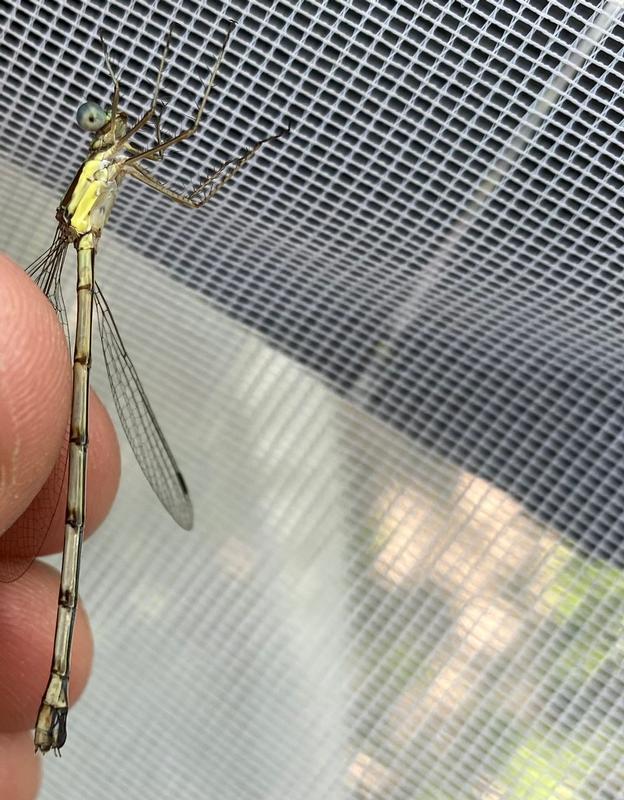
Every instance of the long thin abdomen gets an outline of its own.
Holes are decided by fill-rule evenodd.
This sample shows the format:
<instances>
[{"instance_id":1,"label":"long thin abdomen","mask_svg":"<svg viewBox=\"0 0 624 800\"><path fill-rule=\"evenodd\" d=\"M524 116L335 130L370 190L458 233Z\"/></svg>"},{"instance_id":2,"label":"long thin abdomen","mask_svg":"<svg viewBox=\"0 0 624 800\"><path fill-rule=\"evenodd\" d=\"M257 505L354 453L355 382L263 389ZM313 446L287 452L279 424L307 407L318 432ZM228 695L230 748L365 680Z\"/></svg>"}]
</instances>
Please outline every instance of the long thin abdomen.
<instances>
[{"instance_id":1,"label":"long thin abdomen","mask_svg":"<svg viewBox=\"0 0 624 800\"><path fill-rule=\"evenodd\" d=\"M66 720L68 708L68 687L72 641L78 597L79 569L85 519L86 477L88 438L88 403L92 332L95 243L94 234L86 234L78 240L77 318L73 365L73 388L69 448L69 477L62 566L53 655L50 679L40 707L36 725L35 748L44 752L62 747L66 737Z\"/></svg>"}]
</instances>

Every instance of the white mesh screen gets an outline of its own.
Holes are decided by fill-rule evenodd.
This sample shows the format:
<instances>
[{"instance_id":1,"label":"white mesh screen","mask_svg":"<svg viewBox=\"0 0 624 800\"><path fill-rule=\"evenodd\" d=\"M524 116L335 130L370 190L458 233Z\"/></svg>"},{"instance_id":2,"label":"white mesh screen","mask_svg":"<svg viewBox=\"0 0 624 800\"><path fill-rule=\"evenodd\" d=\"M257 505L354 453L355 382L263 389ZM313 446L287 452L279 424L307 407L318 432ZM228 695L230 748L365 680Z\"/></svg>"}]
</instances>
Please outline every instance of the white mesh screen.
<instances>
[{"instance_id":1,"label":"white mesh screen","mask_svg":"<svg viewBox=\"0 0 624 800\"><path fill-rule=\"evenodd\" d=\"M101 25L122 75L124 107L135 117L149 101L160 41L171 24L175 42L164 89L170 99L164 128L175 131L190 114L230 16L239 20L201 134L162 165L159 175L182 187L292 119L292 135L267 147L209 207L192 213L128 180L99 248L98 278L190 487L197 521L191 534L178 531L150 492L128 450L119 498L100 535L85 547L81 589L97 638L94 674L84 697L71 711L63 760L47 760L42 798L184 797L226 800L415 799L613 800L623 796L624 420L621 253L624 3L568 0L498 0L234 2L111 2L105 5L69 1L2 5L0 247L25 266L50 244L55 209L87 146L73 119L85 96L108 101L110 88L95 35ZM94 365L94 386L107 398L104 366L98 352Z\"/></svg>"}]
</instances>

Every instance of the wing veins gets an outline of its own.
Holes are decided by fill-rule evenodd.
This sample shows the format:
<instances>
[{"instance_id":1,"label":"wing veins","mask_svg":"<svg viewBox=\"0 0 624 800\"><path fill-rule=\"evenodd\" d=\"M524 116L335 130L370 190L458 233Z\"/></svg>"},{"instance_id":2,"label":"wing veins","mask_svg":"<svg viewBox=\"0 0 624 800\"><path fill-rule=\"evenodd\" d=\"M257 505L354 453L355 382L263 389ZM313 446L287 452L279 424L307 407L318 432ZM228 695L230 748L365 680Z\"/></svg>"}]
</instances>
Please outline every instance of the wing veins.
<instances>
[{"instance_id":1,"label":"wing veins","mask_svg":"<svg viewBox=\"0 0 624 800\"><path fill-rule=\"evenodd\" d=\"M149 483L163 505L179 525L185 529L191 529L193 521L192 506L186 485L170 448L161 429L133 364L126 350L107 302L96 282L94 296L105 363L113 397L121 423L136 459Z\"/></svg>"}]
</instances>

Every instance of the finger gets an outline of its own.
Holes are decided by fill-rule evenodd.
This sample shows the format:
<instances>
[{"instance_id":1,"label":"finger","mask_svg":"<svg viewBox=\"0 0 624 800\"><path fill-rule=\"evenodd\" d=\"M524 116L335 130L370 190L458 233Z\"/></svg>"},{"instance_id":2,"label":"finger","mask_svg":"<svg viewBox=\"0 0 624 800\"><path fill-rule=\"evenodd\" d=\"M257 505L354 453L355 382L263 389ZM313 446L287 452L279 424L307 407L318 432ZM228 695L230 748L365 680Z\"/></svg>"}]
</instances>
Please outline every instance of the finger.
<instances>
[{"instance_id":1,"label":"finger","mask_svg":"<svg viewBox=\"0 0 624 800\"><path fill-rule=\"evenodd\" d=\"M13 732L32 729L49 673L58 593L58 572L47 565L37 561L20 580L9 584L0 584L0 687L0 731ZM87 618L83 608L78 605L72 653L71 701L72 705L82 692L90 672L93 654L93 642Z\"/></svg>"},{"instance_id":2,"label":"finger","mask_svg":"<svg viewBox=\"0 0 624 800\"><path fill-rule=\"evenodd\" d=\"M71 391L71 373L64 335L50 304L24 273L9 262L0 260L0 352L4 369L0 375L0 442L6 445L0 451L0 527L28 504L27 509L0 539L0 579L9 580L21 574L35 555L56 552L62 548L67 480L67 439L68 395ZM87 532L92 532L100 523L111 506L119 484L120 457L117 439L109 416L95 395L91 394L89 434L90 438L87 481ZM22 323L29 315L21 311L25 308L34 308L30 328ZM58 463L52 468L49 456L52 449ZM32 503L32 489L40 489ZM42 475L49 478L41 489ZM51 388L42 391L42 382ZM9 388L14 385L18 387L14 394ZM2 413L3 404L11 412ZM67 380L57 380L60 374Z\"/></svg>"},{"instance_id":3,"label":"finger","mask_svg":"<svg viewBox=\"0 0 624 800\"><path fill-rule=\"evenodd\" d=\"M68 418L71 392L71 379L66 342L52 306L26 274L5 257L0 257L0 532L12 523L25 509L41 487L52 469L62 445Z\"/></svg>"},{"instance_id":4,"label":"finger","mask_svg":"<svg viewBox=\"0 0 624 800\"><path fill-rule=\"evenodd\" d=\"M89 442L86 485L87 491L86 505L87 511L85 537L94 532L107 515L114 500L120 482L120 450L114 427L110 417L98 397L91 391L89 414ZM7 557L23 555L26 546L24 535L29 536L32 541L40 541L39 531L47 532L38 552L28 552L30 557L60 552L63 547L68 477L67 451L64 446L59 456L53 472L27 510L6 533L7 544L3 543L3 551ZM36 531L34 536L25 532Z\"/></svg>"},{"instance_id":5,"label":"finger","mask_svg":"<svg viewBox=\"0 0 624 800\"><path fill-rule=\"evenodd\" d=\"M42 776L42 759L36 758L31 735L25 732L13 734L0 734L0 785L2 789L2 796L11 800L35 800L38 794Z\"/></svg>"}]
</instances>

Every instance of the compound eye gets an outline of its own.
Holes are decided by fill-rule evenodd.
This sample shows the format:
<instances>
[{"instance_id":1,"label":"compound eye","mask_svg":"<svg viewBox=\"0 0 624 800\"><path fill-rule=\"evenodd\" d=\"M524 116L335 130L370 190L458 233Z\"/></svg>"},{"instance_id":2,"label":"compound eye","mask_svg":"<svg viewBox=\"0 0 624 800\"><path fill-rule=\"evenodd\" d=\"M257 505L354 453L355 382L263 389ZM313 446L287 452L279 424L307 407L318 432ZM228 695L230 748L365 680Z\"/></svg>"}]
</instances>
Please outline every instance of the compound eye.
<instances>
[{"instance_id":1,"label":"compound eye","mask_svg":"<svg viewBox=\"0 0 624 800\"><path fill-rule=\"evenodd\" d=\"M79 125L83 130L93 132L100 130L108 121L108 116L104 108L94 101L87 101L78 108L76 115L76 119Z\"/></svg>"}]
</instances>

